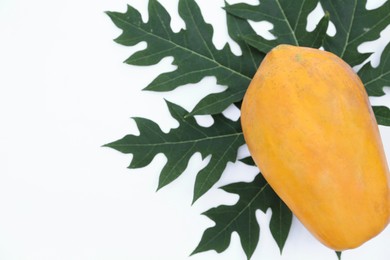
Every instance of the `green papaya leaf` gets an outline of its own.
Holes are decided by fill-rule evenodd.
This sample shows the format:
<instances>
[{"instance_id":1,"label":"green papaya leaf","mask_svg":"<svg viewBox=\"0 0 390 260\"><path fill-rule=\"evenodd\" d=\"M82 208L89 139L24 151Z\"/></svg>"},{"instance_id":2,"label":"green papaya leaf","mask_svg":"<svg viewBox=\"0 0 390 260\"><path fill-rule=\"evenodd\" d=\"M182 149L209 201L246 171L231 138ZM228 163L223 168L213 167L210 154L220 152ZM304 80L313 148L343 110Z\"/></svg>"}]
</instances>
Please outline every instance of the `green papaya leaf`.
<instances>
[{"instance_id":1,"label":"green papaya leaf","mask_svg":"<svg viewBox=\"0 0 390 260\"><path fill-rule=\"evenodd\" d=\"M261 51L267 52L278 44L283 43L313 47L319 47L324 39L324 48L338 55L345 60L352 66L360 63L367 59L370 53L362 54L357 51L357 47L363 42L373 40L379 37L380 33L390 22L390 2L386 2L382 7L370 11L365 8L366 1L330 1L324 0L320 2L326 10L326 14L319 23L313 32L310 33L305 30L307 16L319 1L309 1L301 0L299 3L285 0L279 1L262 1L259 5L254 7L246 4L238 4L226 7L226 10L230 13L244 19L248 19L258 21L267 20L274 24L274 34L281 33L282 35L274 40L268 41L258 35L250 34L243 37L246 42ZM369 62L358 72L370 96L380 96L385 94L383 90L383 86L390 86L390 43L383 52L380 64L378 68L373 68ZM338 31L335 36L324 36L328 25L329 13L333 14L331 20L334 22ZM297 9L290 12L290 6L301 6L301 9ZM384 118L386 115L382 113L379 124L384 124ZM364 16L368 16L371 20L366 23ZM298 30L292 29L300 27ZM271 18L269 14L273 14Z\"/></svg>"},{"instance_id":2,"label":"green papaya leaf","mask_svg":"<svg viewBox=\"0 0 390 260\"><path fill-rule=\"evenodd\" d=\"M377 123L381 125L388 126L390 126L390 110L388 107L382 106L373 106L373 110L376 117Z\"/></svg>"},{"instance_id":3,"label":"green papaya leaf","mask_svg":"<svg viewBox=\"0 0 390 260\"><path fill-rule=\"evenodd\" d=\"M334 24L336 28L336 32L335 36L327 36L324 40L324 48L340 57L345 61L352 66L358 65L368 58L369 53L362 54L358 52L358 47L361 43L379 38L381 32L386 26L390 24L390 1L386 1L381 7L373 10L367 10L366 8L367 0L320 0L324 10L330 13L330 19Z\"/></svg>"},{"instance_id":4,"label":"green papaya leaf","mask_svg":"<svg viewBox=\"0 0 390 260\"><path fill-rule=\"evenodd\" d=\"M223 191L236 194L240 196L239 201L233 206L222 205L202 213L215 222L215 226L208 228L204 233L198 245L193 254L213 249L219 252L226 250L230 243L230 237L233 232L237 232L240 237L242 246L248 259L250 259L256 248L259 240L260 228L257 222L255 212L259 209L266 213L267 208L272 208L272 216L270 224L270 229L281 251L289 233L292 220L292 213L287 207L279 198L262 176L260 173L251 183L235 183L222 187Z\"/></svg>"},{"instance_id":5,"label":"green papaya leaf","mask_svg":"<svg viewBox=\"0 0 390 260\"><path fill-rule=\"evenodd\" d=\"M289 44L298 46L302 46L318 48L321 46L327 30L329 20L329 16L327 13L320 21L313 32L309 32L306 30L307 18L311 11L315 8L318 3L318 0L300 0L296 1L284 0L263 0L258 6L253 6L246 4L239 4L231 5L226 7L227 12L238 17L255 21L267 21L273 24L274 28L270 31L277 37L275 40L267 40L256 34L246 34L243 38L246 42L261 51L266 53L279 44Z\"/></svg>"},{"instance_id":6,"label":"green papaya leaf","mask_svg":"<svg viewBox=\"0 0 390 260\"><path fill-rule=\"evenodd\" d=\"M229 87L222 94L209 97L207 101L201 102L196 108L197 114L213 114L220 113L231 104L241 100L255 71L253 66L248 64L248 58L245 54L239 57L234 55L227 45L221 50L217 50L212 41L213 30L211 25L207 24L203 19L198 5L193 0L179 1L179 13L185 22L187 29L174 34L170 26L170 17L166 10L155 0L149 0L149 19L148 23L143 23L141 16L137 10L128 5L127 13L107 12L112 20L123 32L115 41L120 44L127 46L132 46L142 41L147 41L147 48L135 53L125 61L129 64L146 66L156 64L164 57L173 56L173 64L178 66L176 70L161 74L147 86L145 90L158 91L169 91L188 83L196 83L207 76L215 76L218 84ZM261 62L258 54L255 59L256 66Z\"/></svg>"},{"instance_id":7,"label":"green papaya leaf","mask_svg":"<svg viewBox=\"0 0 390 260\"><path fill-rule=\"evenodd\" d=\"M227 18L228 32L231 38L237 42L240 47L242 52L241 57L247 61L243 63L239 66L242 66L242 70L247 72L247 74L253 76L256 72L265 54L258 51L253 48L243 40L243 36L250 34L255 34L255 32L248 22L248 21L241 19L237 19L233 16L227 13ZM227 91L221 93L211 94L207 96L202 100L196 106L191 113L191 115L204 114L208 111L210 107L220 106L221 108L225 106L225 100L230 98L231 95L236 96L235 92L240 91L237 87L236 89L227 89ZM245 91L249 85L250 81L248 80L243 87ZM219 105L220 102L223 105Z\"/></svg>"},{"instance_id":8,"label":"green papaya leaf","mask_svg":"<svg viewBox=\"0 0 390 260\"><path fill-rule=\"evenodd\" d=\"M285 203L278 197L270 204L270 208L272 208L273 213L270 222L270 230L273 237L277 243L279 247L281 254L285 244L290 228L292 220L292 213ZM239 160L247 165L256 166L256 165L252 157L249 156Z\"/></svg>"},{"instance_id":9,"label":"green papaya leaf","mask_svg":"<svg viewBox=\"0 0 390 260\"><path fill-rule=\"evenodd\" d=\"M235 122L228 119L221 115L214 116L214 124L210 127L200 127L193 117L184 117L188 112L182 108L172 103L167 102L170 113L180 124L179 128L173 129L167 134L161 131L158 125L152 121L142 118L134 118L140 131L140 136L128 135L119 140L105 145L124 153L131 153L133 157L129 168L139 168L148 165L157 154L164 153L168 160L160 175L158 189L162 188L180 176L187 167L188 162L194 153L200 152L203 157L211 155L210 163L198 173L195 184L193 202L194 202L214 185L218 181L224 170L227 163L236 161L238 147L244 144L244 140L239 122Z\"/></svg>"},{"instance_id":10,"label":"green papaya leaf","mask_svg":"<svg viewBox=\"0 0 390 260\"><path fill-rule=\"evenodd\" d=\"M358 74L363 82L367 91L370 96L381 96L386 93L382 90L386 86L390 86L390 43L385 48L381 55L379 66L375 68L368 62L359 70Z\"/></svg>"}]
</instances>

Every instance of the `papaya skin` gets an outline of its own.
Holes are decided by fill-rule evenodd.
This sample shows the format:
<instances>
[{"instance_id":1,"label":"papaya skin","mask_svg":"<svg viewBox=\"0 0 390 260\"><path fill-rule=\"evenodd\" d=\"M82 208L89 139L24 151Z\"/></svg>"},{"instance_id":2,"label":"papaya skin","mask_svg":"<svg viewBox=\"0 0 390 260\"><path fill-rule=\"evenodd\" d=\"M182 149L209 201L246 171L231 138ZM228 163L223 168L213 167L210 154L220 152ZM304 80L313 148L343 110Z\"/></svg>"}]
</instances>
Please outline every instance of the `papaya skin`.
<instances>
[{"instance_id":1,"label":"papaya skin","mask_svg":"<svg viewBox=\"0 0 390 260\"><path fill-rule=\"evenodd\" d=\"M334 54L316 49L286 45L279 45L268 53L254 76L244 97L241 109L241 121L244 137L252 157L270 185L306 228L321 242L328 247L338 251L355 248L377 235L388 225L390 216L390 174L377 123L362 82L350 66Z\"/></svg>"}]
</instances>

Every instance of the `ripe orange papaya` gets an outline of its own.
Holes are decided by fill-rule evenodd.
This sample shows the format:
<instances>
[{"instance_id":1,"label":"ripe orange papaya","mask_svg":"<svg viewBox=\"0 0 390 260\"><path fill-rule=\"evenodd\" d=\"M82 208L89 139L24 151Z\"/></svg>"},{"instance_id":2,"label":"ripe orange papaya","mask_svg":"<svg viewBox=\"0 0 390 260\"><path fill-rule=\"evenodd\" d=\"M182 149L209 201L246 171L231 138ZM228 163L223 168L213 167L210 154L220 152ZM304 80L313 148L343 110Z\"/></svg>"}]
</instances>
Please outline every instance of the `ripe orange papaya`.
<instances>
[{"instance_id":1,"label":"ripe orange papaya","mask_svg":"<svg viewBox=\"0 0 390 260\"><path fill-rule=\"evenodd\" d=\"M343 250L357 247L378 234L388 225L390 213L390 174L377 123L361 80L348 64L334 54L316 49L286 45L279 45L268 53L254 76L244 97L241 109L241 122L244 136L250 152L255 162L270 185L306 228L323 244L335 250Z\"/></svg>"}]
</instances>

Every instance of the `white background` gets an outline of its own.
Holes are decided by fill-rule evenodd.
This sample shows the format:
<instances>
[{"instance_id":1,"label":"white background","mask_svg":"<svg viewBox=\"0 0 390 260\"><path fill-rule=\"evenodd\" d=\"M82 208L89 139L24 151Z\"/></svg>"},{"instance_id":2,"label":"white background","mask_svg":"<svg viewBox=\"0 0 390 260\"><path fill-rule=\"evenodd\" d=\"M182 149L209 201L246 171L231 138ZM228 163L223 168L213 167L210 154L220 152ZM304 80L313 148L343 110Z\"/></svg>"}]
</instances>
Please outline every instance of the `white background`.
<instances>
[{"instance_id":1,"label":"white background","mask_svg":"<svg viewBox=\"0 0 390 260\"><path fill-rule=\"evenodd\" d=\"M103 11L125 11L127 2L139 9L146 21L146 0L77 1L21 0L0 0L0 260L23 259L43 260L68 259L191 259L195 260L246 259L236 234L232 235L231 246L221 254L211 251L188 257L199 241L204 230L214 224L200 213L221 203L234 204L238 196L227 194L215 187L191 207L192 191L196 172L208 161L202 162L198 153L193 157L188 170L174 182L156 193L158 174L166 159L159 154L147 168L136 170L126 169L132 157L101 146L138 130L130 117L137 116L146 117L158 122L165 133L178 124L169 115L164 102L164 97L190 110L200 98L211 91L220 91L223 87L215 85L215 78L206 78L198 85L184 86L171 93L157 93L140 91L161 72L174 69L171 58L163 59L158 65L149 67L134 67L122 63L134 50L146 47L143 43L133 48L121 46L111 40L121 34ZM256 212L261 228L260 243L252 259L325 260L336 259L335 253L318 243L295 218L282 257L270 234L268 222L272 212ZM390 227L384 232L361 247L344 253L343 259L390 259ZM216 29L213 40L219 49L228 41L238 54L237 46L228 39L221 0L211 1L198 1L207 21L213 24ZM257 170L238 163L230 165L217 186L236 181L251 181ZM386 42L390 41L390 30L385 30L382 40L362 46L361 50L376 49L372 59L374 64L378 64L378 57ZM172 13L172 26L176 32L184 25L177 13L177 1L165 0L161 3ZM380 127L387 155L390 159L390 128ZM376 104L390 104L389 87L386 97L370 99ZM384 1L368 1L371 9ZM259 29L271 29L267 23L261 23ZM318 21L320 15L312 15L313 22ZM247 153L243 148L239 155Z\"/></svg>"}]
</instances>

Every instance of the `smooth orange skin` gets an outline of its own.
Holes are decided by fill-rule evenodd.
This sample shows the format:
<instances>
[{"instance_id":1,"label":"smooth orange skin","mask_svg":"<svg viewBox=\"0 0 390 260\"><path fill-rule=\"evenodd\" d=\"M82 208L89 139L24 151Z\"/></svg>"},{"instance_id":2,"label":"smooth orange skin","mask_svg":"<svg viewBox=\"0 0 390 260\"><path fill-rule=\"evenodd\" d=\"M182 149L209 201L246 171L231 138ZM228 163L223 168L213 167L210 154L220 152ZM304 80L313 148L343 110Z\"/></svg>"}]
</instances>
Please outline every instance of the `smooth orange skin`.
<instances>
[{"instance_id":1,"label":"smooth orange skin","mask_svg":"<svg viewBox=\"0 0 390 260\"><path fill-rule=\"evenodd\" d=\"M245 95L241 110L241 122L245 139L251 155L269 184L310 232L325 245L335 250L344 250L357 247L382 231L388 225L390 212L390 175L377 124L362 82L350 66L334 54L316 49L283 45L279 45L267 54L252 81Z\"/></svg>"}]
</instances>

